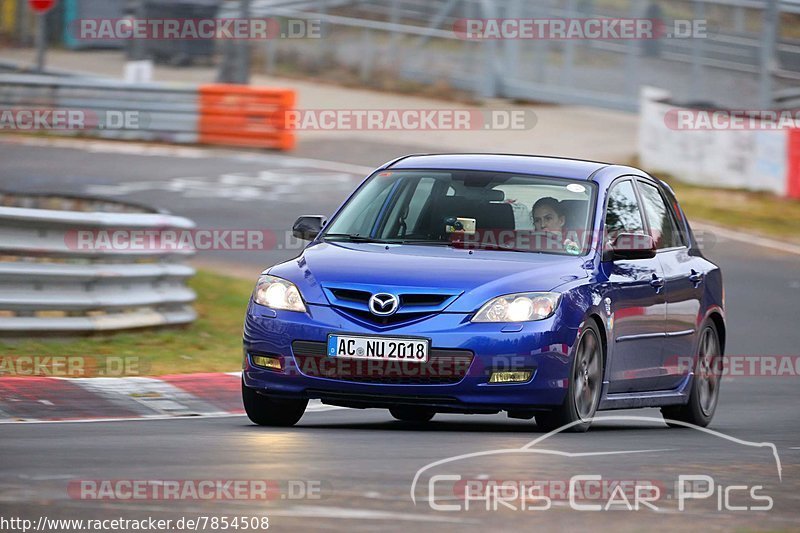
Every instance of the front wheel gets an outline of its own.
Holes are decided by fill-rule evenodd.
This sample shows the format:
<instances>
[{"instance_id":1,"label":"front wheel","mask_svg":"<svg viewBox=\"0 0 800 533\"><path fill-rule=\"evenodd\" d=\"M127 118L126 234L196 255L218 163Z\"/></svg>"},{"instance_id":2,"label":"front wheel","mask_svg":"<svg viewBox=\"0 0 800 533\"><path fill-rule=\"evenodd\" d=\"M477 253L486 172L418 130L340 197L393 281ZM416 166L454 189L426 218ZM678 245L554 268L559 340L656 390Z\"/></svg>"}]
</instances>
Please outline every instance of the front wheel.
<instances>
[{"instance_id":1,"label":"front wheel","mask_svg":"<svg viewBox=\"0 0 800 533\"><path fill-rule=\"evenodd\" d=\"M706 428L712 419L718 402L720 384L722 372L722 352L716 327L713 322L708 322L702 328L697 351L697 359L689 400L685 405L665 407L661 409L662 414L670 427L687 427L682 425L670 423L670 419Z\"/></svg>"},{"instance_id":2,"label":"front wheel","mask_svg":"<svg viewBox=\"0 0 800 533\"><path fill-rule=\"evenodd\" d=\"M275 399L259 394L255 390L245 386L242 381L242 398L246 414L253 423L264 426L286 427L295 425L302 417L307 406L309 400L291 400Z\"/></svg>"},{"instance_id":3,"label":"front wheel","mask_svg":"<svg viewBox=\"0 0 800 533\"><path fill-rule=\"evenodd\" d=\"M564 430L574 432L587 432L599 404L603 378L603 351L600 334L596 325L590 320L584 324L578 340L573 361L572 371L567 394L563 404L552 411L536 415L536 422L538 427L546 431L550 431L569 424L575 424Z\"/></svg>"},{"instance_id":4,"label":"front wheel","mask_svg":"<svg viewBox=\"0 0 800 533\"><path fill-rule=\"evenodd\" d=\"M397 406L389 409L391 415L398 420L408 422L417 422L422 423L430 421L435 416L435 411L426 408L411 406Z\"/></svg>"}]
</instances>

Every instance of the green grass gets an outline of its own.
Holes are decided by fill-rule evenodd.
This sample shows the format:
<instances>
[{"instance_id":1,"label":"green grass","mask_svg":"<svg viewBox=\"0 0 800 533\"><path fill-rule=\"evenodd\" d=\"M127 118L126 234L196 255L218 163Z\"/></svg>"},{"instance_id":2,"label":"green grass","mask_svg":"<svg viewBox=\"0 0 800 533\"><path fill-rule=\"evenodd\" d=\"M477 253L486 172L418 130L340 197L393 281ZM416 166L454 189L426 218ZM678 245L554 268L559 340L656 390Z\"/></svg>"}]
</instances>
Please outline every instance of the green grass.
<instances>
[{"instance_id":1,"label":"green grass","mask_svg":"<svg viewBox=\"0 0 800 533\"><path fill-rule=\"evenodd\" d=\"M780 197L767 192L754 192L745 190L708 188L685 183L670 175L656 172L652 174L669 183L690 220L704 221L744 232L753 233L794 243L800 243L800 201Z\"/></svg>"},{"instance_id":2,"label":"green grass","mask_svg":"<svg viewBox=\"0 0 800 533\"><path fill-rule=\"evenodd\" d=\"M94 366L105 375L162 375L172 373L235 371L241 366L242 327L245 312L254 282L230 277L201 270L188 284L197 292L198 298L195 307L200 317L190 326L161 330L141 330L112 334L100 334L73 338L16 340L0 342L0 354L15 356L75 356L87 358L86 368ZM118 373L119 362L122 357L130 367Z\"/></svg>"}]
</instances>

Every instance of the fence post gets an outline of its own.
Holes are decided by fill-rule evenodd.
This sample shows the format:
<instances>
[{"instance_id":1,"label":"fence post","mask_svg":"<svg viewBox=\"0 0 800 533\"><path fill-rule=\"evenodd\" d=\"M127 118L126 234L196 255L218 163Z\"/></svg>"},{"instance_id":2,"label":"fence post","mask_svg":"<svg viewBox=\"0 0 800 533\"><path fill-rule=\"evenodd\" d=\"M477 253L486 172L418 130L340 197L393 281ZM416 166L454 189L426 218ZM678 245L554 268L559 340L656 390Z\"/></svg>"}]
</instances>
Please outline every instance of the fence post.
<instances>
[{"instance_id":1,"label":"fence post","mask_svg":"<svg viewBox=\"0 0 800 533\"><path fill-rule=\"evenodd\" d=\"M361 48L360 78L362 82L368 82L372 68L372 59L374 51L372 45L371 31L367 28L362 29Z\"/></svg>"},{"instance_id":2,"label":"fence post","mask_svg":"<svg viewBox=\"0 0 800 533\"><path fill-rule=\"evenodd\" d=\"M777 30L779 14L778 4L778 0L766 0L762 36L760 67L760 104L763 109L767 109L771 107L773 103L773 92L772 75L773 65L775 58L775 48L777 36Z\"/></svg>"},{"instance_id":3,"label":"fence post","mask_svg":"<svg viewBox=\"0 0 800 533\"><path fill-rule=\"evenodd\" d=\"M483 49L483 81L479 95L485 98L491 98L497 96L497 62L498 58L497 49L497 41L490 39L481 42ZM492 0L481 0L480 2L482 19L493 19L497 18L496 6Z\"/></svg>"},{"instance_id":4,"label":"fence post","mask_svg":"<svg viewBox=\"0 0 800 533\"><path fill-rule=\"evenodd\" d=\"M691 91L693 96L698 99L705 98L706 93L705 86L705 68L702 63L704 58L704 48L703 44L705 39L700 39L692 34L692 49L691 53L692 63L692 72ZM695 0L694 7L694 15L695 20L704 20L706 16L705 0Z\"/></svg>"},{"instance_id":5,"label":"fence post","mask_svg":"<svg viewBox=\"0 0 800 533\"><path fill-rule=\"evenodd\" d=\"M639 96L640 85L639 66L639 42L633 39L628 39L625 44L625 73L626 95L634 102ZM640 15L636 2L631 2L628 16L632 19L637 19Z\"/></svg>"}]
</instances>

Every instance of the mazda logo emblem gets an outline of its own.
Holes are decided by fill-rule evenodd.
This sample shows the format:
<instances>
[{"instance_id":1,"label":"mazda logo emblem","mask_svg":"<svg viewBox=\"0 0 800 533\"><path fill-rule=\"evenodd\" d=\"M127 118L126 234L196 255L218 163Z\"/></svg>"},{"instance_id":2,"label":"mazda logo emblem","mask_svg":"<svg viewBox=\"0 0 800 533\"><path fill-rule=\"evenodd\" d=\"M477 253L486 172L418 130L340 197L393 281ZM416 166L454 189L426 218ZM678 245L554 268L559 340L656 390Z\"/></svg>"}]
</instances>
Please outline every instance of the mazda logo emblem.
<instances>
[{"instance_id":1,"label":"mazda logo emblem","mask_svg":"<svg viewBox=\"0 0 800 533\"><path fill-rule=\"evenodd\" d=\"M369 300L369 309L374 315L381 316L388 316L394 314L397 310L399 303L398 298L392 294L384 293L378 293L371 296Z\"/></svg>"}]
</instances>

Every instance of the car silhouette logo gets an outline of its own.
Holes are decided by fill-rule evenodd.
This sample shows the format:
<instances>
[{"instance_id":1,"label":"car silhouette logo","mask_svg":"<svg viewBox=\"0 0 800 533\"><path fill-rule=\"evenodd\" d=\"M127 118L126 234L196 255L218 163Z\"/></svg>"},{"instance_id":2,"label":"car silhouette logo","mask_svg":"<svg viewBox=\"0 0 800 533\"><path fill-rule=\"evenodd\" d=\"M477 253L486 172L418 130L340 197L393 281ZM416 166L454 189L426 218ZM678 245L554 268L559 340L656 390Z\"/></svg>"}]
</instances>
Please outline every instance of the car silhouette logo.
<instances>
[{"instance_id":1,"label":"car silhouette logo","mask_svg":"<svg viewBox=\"0 0 800 533\"><path fill-rule=\"evenodd\" d=\"M378 293L372 295L369 300L369 309L374 315L381 316L390 316L396 312L399 304L398 298L392 294L384 293Z\"/></svg>"}]
</instances>

